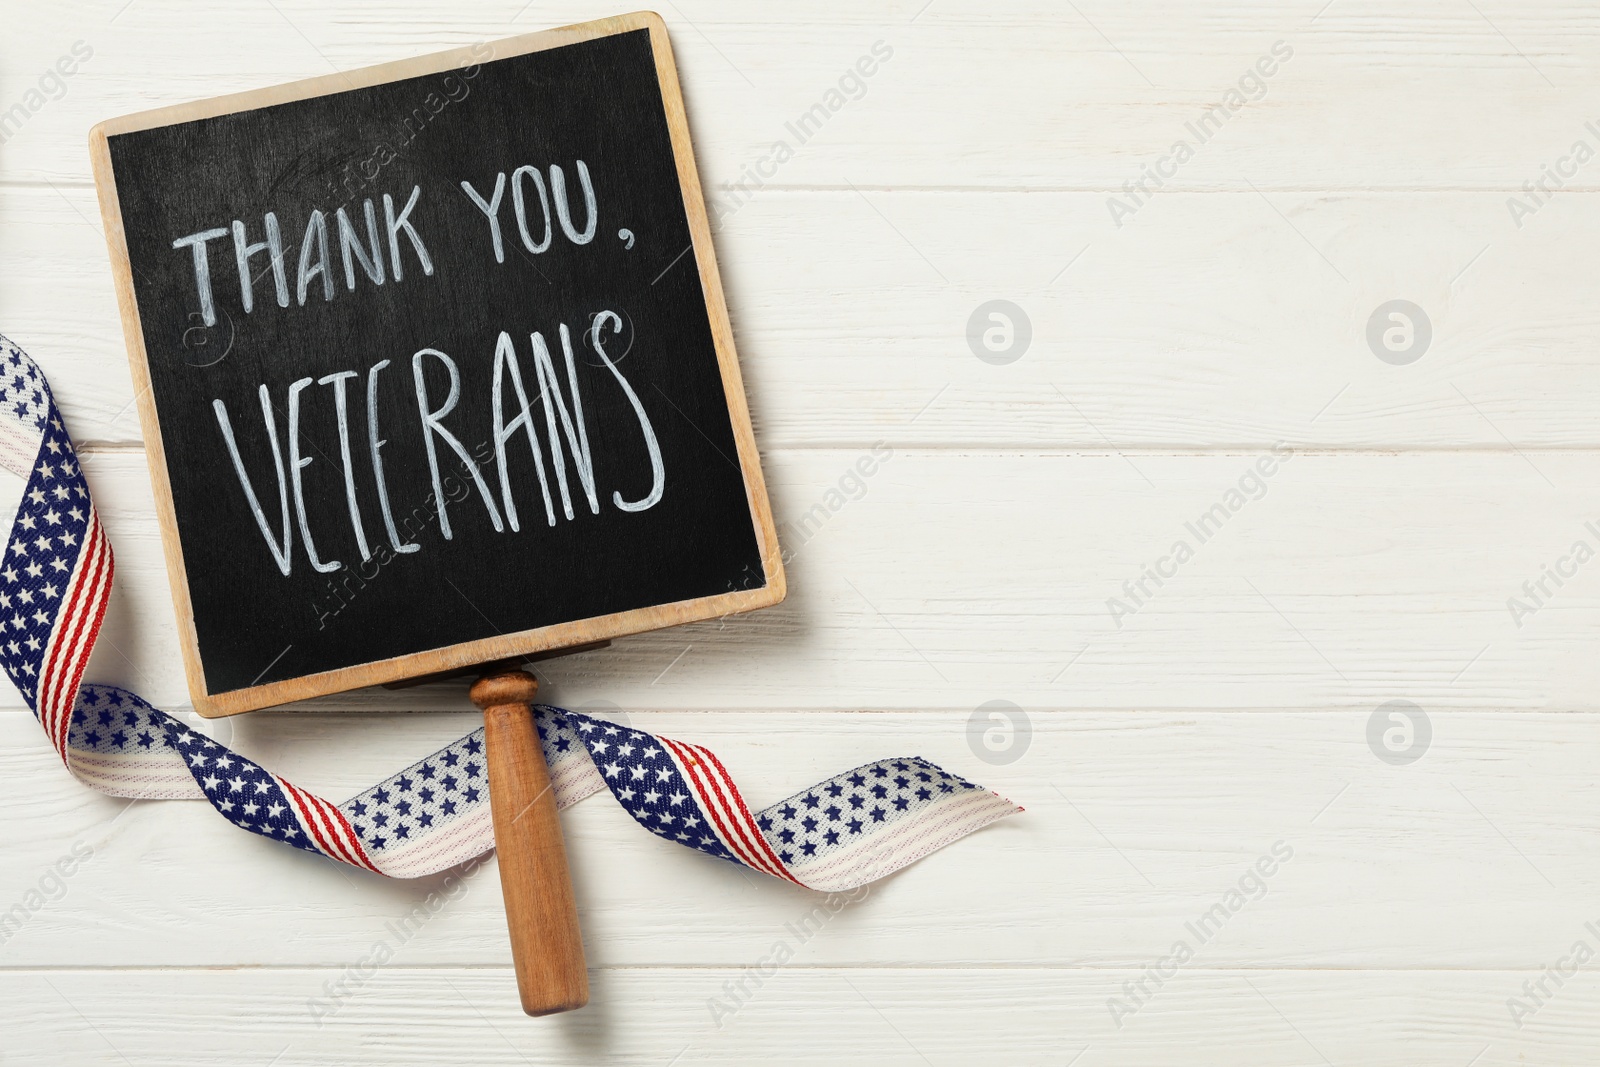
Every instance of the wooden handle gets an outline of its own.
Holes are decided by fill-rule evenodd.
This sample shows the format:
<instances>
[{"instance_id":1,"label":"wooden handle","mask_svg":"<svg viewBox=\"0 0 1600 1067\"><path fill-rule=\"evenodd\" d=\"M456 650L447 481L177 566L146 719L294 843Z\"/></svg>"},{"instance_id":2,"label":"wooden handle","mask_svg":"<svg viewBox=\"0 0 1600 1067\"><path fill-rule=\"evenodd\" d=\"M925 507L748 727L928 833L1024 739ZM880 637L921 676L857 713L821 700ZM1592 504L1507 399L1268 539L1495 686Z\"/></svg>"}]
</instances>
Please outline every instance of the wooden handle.
<instances>
[{"instance_id":1,"label":"wooden handle","mask_svg":"<svg viewBox=\"0 0 1600 1067\"><path fill-rule=\"evenodd\" d=\"M469 696L484 711L487 766L496 848L522 1009L530 1016L542 1016L583 1007L589 999L588 979L573 893L556 804L530 706L537 693L538 681L526 671L512 670L486 674L473 685Z\"/></svg>"}]
</instances>

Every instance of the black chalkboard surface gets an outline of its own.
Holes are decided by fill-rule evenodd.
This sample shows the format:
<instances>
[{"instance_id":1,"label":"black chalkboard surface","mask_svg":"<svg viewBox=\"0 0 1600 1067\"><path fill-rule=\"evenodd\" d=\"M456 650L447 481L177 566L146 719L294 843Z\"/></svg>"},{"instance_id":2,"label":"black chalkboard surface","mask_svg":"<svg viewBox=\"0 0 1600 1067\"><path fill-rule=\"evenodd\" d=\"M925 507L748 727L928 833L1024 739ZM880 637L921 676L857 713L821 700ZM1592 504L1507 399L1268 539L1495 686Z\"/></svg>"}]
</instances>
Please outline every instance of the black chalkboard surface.
<instances>
[{"instance_id":1,"label":"black chalkboard surface","mask_svg":"<svg viewBox=\"0 0 1600 1067\"><path fill-rule=\"evenodd\" d=\"M783 599L784 580L665 30L654 15L640 14L111 121L90 138L197 709L223 714L766 606Z\"/></svg>"}]
</instances>

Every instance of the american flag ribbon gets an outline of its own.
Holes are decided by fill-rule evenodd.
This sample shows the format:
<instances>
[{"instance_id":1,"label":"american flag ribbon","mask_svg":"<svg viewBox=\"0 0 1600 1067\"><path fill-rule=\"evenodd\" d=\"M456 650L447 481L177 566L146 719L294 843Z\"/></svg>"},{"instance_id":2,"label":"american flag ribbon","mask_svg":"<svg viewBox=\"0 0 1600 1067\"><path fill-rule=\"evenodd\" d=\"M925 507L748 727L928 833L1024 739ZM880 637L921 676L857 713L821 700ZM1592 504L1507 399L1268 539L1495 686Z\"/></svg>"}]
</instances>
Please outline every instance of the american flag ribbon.
<instances>
[{"instance_id":1,"label":"american flag ribbon","mask_svg":"<svg viewBox=\"0 0 1600 1067\"><path fill-rule=\"evenodd\" d=\"M113 796L143 799L204 799L237 827L349 864L393 877L417 877L452 867L493 848L493 834L481 727L342 803L333 803L293 784L121 687L81 682L111 595L113 554L47 382L34 361L0 335L0 465L26 482L0 568L0 663L31 708L67 769L86 785ZM838 775L753 813L720 760L705 748L552 706L539 705L535 718L559 808L606 789L643 828L671 841L811 889L841 892L882 877L990 823L1022 810L1011 802L921 758L883 759Z\"/></svg>"}]
</instances>

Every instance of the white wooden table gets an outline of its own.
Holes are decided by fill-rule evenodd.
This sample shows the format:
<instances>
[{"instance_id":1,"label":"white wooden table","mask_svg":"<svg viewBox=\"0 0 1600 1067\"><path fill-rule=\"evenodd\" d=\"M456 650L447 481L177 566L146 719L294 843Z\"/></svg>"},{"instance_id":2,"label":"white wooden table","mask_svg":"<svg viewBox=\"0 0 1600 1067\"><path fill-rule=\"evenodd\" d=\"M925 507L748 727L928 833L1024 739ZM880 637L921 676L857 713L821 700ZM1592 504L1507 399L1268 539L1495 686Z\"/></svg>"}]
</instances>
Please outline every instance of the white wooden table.
<instances>
[{"instance_id":1,"label":"white wooden table","mask_svg":"<svg viewBox=\"0 0 1600 1067\"><path fill-rule=\"evenodd\" d=\"M1593 1063L1600 1036L1600 961L1579 967L1575 943L1600 951L1600 562L1543 577L1600 526L1600 164L1570 157L1575 140L1600 150L1600 11L1576 0L1018 2L891 0L798 8L723 0L665 0L708 190L723 204L717 242L777 516L794 523L879 441L894 455L798 548L786 605L755 617L655 634L547 665L546 694L713 747L762 804L857 762L898 753L930 756L1030 809L906 870L843 911L719 1027L709 1006L814 904L801 893L644 835L602 797L565 816L596 995L585 1012L532 1022L517 1011L494 864L458 882L385 883L229 829L203 804L113 802L69 780L9 686L0 718L0 913L22 903L28 918L0 944L0 1063L147 1064L1427 1064ZM104 0L45 4L0 0L0 110L33 99L0 148L0 327L45 366L81 448L120 566L108 626L90 673L178 710L186 699L142 448L86 154L86 130L104 117L617 13L605 3ZM460 685L354 695L212 725L235 745L324 795L345 796L474 724ZM1027 351L978 359L968 317L997 298L1017 305L1032 327ZM893 54L803 145L786 129L879 41ZM1373 311L1400 298L1422 309L1432 336L1419 360L1367 341ZM1271 76L1178 167L1171 146L1281 42ZM1026 751L968 747L974 709L1010 700L1032 726ZM1420 760L1395 763L1406 729L1369 744L1373 711L1398 699L1426 714L1432 738ZM28 92L80 40L93 50L56 97ZM793 154L744 193L728 191L783 138ZM1562 191L1507 206L1548 169L1567 171ZM395 925L432 892L444 905L414 932ZM1158 165L1170 175L1132 200L1122 187ZM1276 446L1285 458L1258 484L1249 474ZM1223 504L1203 545L1186 526ZM89 855L62 881L48 871L73 852Z\"/></svg>"}]
</instances>

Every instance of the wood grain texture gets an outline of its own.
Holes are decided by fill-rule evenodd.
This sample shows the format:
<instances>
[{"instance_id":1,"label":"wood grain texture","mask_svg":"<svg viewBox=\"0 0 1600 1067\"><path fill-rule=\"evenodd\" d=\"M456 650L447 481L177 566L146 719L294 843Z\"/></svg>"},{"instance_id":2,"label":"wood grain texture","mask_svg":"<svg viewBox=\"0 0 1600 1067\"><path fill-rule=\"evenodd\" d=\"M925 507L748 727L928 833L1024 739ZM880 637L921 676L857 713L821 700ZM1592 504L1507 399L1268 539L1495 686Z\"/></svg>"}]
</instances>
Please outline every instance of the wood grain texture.
<instances>
[{"instance_id":1,"label":"wood grain texture","mask_svg":"<svg viewBox=\"0 0 1600 1067\"><path fill-rule=\"evenodd\" d=\"M526 1015L543 1016L582 1008L589 1001L589 987L578 917L556 803L530 705L537 697L538 683L531 674L520 670L487 672L471 689L471 699L484 711L486 760L497 858L520 1000Z\"/></svg>"},{"instance_id":2,"label":"wood grain texture","mask_svg":"<svg viewBox=\"0 0 1600 1067\"><path fill-rule=\"evenodd\" d=\"M861 450L769 450L763 458L796 583L787 603L765 612L619 640L611 648L552 661L540 668L550 699L562 702L608 701L623 708L967 708L1002 697L1027 707L1369 709L1391 698L1467 708L1596 709L1600 666L1588 652L1600 610L1600 570L1584 567L1532 615L1514 617L1507 604L1565 554L1600 512L1600 457L1593 453L1297 453L1204 545L1187 529L1254 470L1262 452L1186 454L898 450L868 479L855 472ZM153 510L136 453L91 456L84 466L118 555L118 577L92 676L134 687L167 707L186 701ZM403 692L376 690L325 698L307 708L460 708L459 688L446 682ZM1179 538L1191 543L1195 556L1130 615L1113 614L1109 601L1135 605L1124 587L1167 556Z\"/></svg>"},{"instance_id":3,"label":"wood grain texture","mask_svg":"<svg viewBox=\"0 0 1600 1067\"><path fill-rule=\"evenodd\" d=\"M771 1059L819 1067L975 1063L1034 1065L1139 1063L1168 1067L1271 1067L1355 1063L1387 1067L1503 1067L1584 1063L1592 1053L1589 1019L1600 1003L1593 984L1573 982L1519 1031L1509 1023L1503 1001L1525 978L1519 971L1416 971L1184 970L1118 1030L1105 1005L1143 972L1119 969L994 970L977 977L967 970L795 968L780 969L732 1014L713 1015L713 1003L731 1001L725 988L749 976L747 968L600 971L593 1008L538 1027L521 1024L504 969L436 970L387 969L358 984L338 970L163 972L20 971L0 976L0 988L19 1013L7 1048L30 1060L69 1056L73 1063L210 1065L242 1048L293 1067L378 1060L453 1067L463 1062L501 1066L671 1062L740 1066ZM153 1013L166 1023L160 1031L148 1024ZM318 1017L319 1001L339 1007Z\"/></svg>"},{"instance_id":4,"label":"wood grain texture","mask_svg":"<svg viewBox=\"0 0 1600 1067\"><path fill-rule=\"evenodd\" d=\"M629 712L633 725L707 745L720 755L754 806L766 806L848 766L912 751L960 770L1028 809L858 894L795 959L805 967L967 968L977 986L997 969L1146 967L1187 937L1198 967L1375 971L1540 969L1565 952L1595 916L1600 870L1585 843L1600 822L1600 788L1592 775L1600 718L1594 714L1429 708L1435 739L1425 758L1406 768L1381 763L1366 745L1369 711L1060 711L1030 707L1031 742L1011 764L981 762L967 742L971 712ZM93 853L0 947L3 967L345 967L383 943L397 968L511 966L497 863L399 883L317 862L247 834L214 832L215 815L199 803L122 804L49 772L52 757L28 717L0 715L0 829L7 843L0 896L8 911L77 845ZM561 815L589 961L594 968L746 967L827 899L682 848L642 831L609 797L596 796ZM470 708L450 715L342 716L276 712L237 720L230 743L305 786L339 799L463 732L477 718ZM1187 930L1281 841L1294 853L1204 947ZM418 907L432 908L419 929L406 926ZM248 894L230 880L237 871L251 877Z\"/></svg>"},{"instance_id":5,"label":"wood grain texture","mask_svg":"<svg viewBox=\"0 0 1600 1067\"><path fill-rule=\"evenodd\" d=\"M1316 448L1582 448L1595 446L1600 384L1583 362L1600 343L1600 320L1585 311L1586 279L1600 264L1600 193L1568 192L1517 231L1507 219L1503 193L1470 193L1163 193L1136 222L1117 232L1104 218L1104 196L1090 193L843 192L763 191L723 221L716 236L762 449L868 444L881 438L902 447L1211 449L1286 442ZM19 267L0 299L9 337L54 359L57 395L80 442L123 448L140 440L110 286L91 190L9 187L0 211L0 244ZM1435 326L1431 350L1416 364L1392 367L1373 357L1363 333L1376 306L1398 296L1421 304ZM1033 344L1019 361L995 367L975 358L966 338L967 318L980 303L998 296L1018 303L1032 320Z\"/></svg>"},{"instance_id":6,"label":"wood grain texture","mask_svg":"<svg viewBox=\"0 0 1600 1067\"><path fill-rule=\"evenodd\" d=\"M1586 564L1519 627L1506 604L1600 521L1599 330L1589 290L1600 233L1600 173L1592 162L1518 228L1506 202L1592 133L1597 12L1578 0L1307 4L904 0L760 10L729 0L673 0L660 11L671 28L756 432L791 565L789 602L761 615L652 634L541 667L545 698L712 746L759 806L870 758L916 752L998 790L1029 810L871 887L729 1017L712 1009L816 903L803 893L651 838L602 796L562 815L594 979L589 1008L536 1025L520 1018L494 862L413 883L384 883L231 831L194 803L127 808L65 779L14 695L0 699L0 907L47 899L0 947L10 1058L117 1064L667 1063L1436 1064L1590 1063L1598 985L1584 967L1525 1020L1507 1005L1590 933L1597 888L1600 586ZM285 0L212 14L181 0L140 0L119 12L39 5L9 13L0 40L0 109L81 38L96 54L0 149L0 327L42 360L78 439L120 563L108 630L91 672L180 710L186 695L82 135L105 118L616 13L595 2L354 5ZM340 798L467 730L475 720L458 682L399 693L364 691L206 726L297 781ZM1115 626L1105 606L1278 440L1297 455L1144 606ZM1279 39L1295 56L1120 230L1106 205ZM1107 1009L1279 840L1294 858L1120 1029ZM733 188L878 40L894 57L750 196ZM1396 297L1420 303L1436 327L1430 353L1405 368L1377 361L1362 335L1374 307ZM1032 318L1033 347L1008 367L980 363L965 338L969 315L992 298L1012 299ZM1365 736L1374 709L1391 699L1415 700L1432 718L1432 748L1406 768L1378 761ZM1033 729L1021 758L991 766L967 740L973 711L995 698L1018 703ZM881 440L894 454L859 492L840 480ZM443 906L403 942L392 931L430 897ZM76 846L93 849L60 890L47 876Z\"/></svg>"},{"instance_id":7,"label":"wood grain texture","mask_svg":"<svg viewBox=\"0 0 1600 1067\"><path fill-rule=\"evenodd\" d=\"M1120 189L1280 39L1296 50L1263 99L1246 107L1181 174L1180 183L1198 188L1386 189L1519 188L1582 133L1598 78L1591 55L1600 17L1584 0L1456 5L1349 0L1291 8L1261 0L1232 0L1200 7L1178 0L1078 4L1074 11L1047 0L1015 0L1000 9L980 0L833 2L756 17L739 0L698 0L660 7L676 32L685 88L708 186L736 179L879 38L897 50L881 77L782 168L782 183L802 186L959 188ZM618 14L602 0L536 4L472 3L444 15L424 0L388 3L383 17L311 0L286 0L238 11L226 24L198 26L185 0L139 0L138 9L76 18L70 10L30 13L6 37L0 99L12 100L77 38L97 49L66 97L37 113L0 160L0 179L83 181L82 132L110 115L384 62L524 31Z\"/></svg>"}]
</instances>

